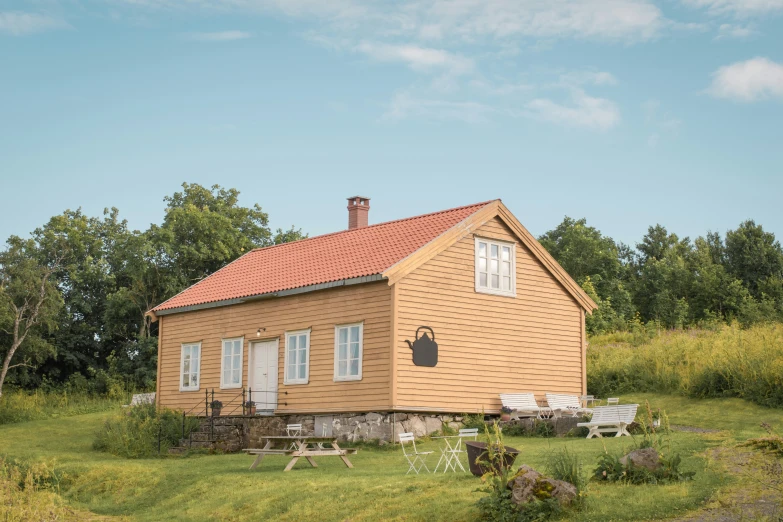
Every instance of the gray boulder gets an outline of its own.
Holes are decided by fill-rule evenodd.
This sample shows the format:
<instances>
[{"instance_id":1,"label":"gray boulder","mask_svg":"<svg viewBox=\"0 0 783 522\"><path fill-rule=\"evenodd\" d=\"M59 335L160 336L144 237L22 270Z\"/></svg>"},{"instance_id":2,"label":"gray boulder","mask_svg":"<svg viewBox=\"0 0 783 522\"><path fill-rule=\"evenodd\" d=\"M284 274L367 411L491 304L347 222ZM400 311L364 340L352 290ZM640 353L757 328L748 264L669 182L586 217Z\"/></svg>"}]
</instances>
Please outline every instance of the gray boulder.
<instances>
[{"instance_id":1,"label":"gray boulder","mask_svg":"<svg viewBox=\"0 0 783 522\"><path fill-rule=\"evenodd\" d=\"M627 467L629 461L633 463L634 466L648 469L650 471L655 471L661 467L659 452L653 448L644 448L633 451L620 459L620 463Z\"/></svg>"},{"instance_id":2,"label":"gray boulder","mask_svg":"<svg viewBox=\"0 0 783 522\"><path fill-rule=\"evenodd\" d=\"M545 500L551 498L557 499L560 504L564 506L568 505L576 499L578 495L576 487L568 482L548 478L526 465L524 465L519 468L518 474L509 482L509 487L512 491L512 501L516 504L522 504L530 502L536 499L541 500Z\"/></svg>"}]
</instances>

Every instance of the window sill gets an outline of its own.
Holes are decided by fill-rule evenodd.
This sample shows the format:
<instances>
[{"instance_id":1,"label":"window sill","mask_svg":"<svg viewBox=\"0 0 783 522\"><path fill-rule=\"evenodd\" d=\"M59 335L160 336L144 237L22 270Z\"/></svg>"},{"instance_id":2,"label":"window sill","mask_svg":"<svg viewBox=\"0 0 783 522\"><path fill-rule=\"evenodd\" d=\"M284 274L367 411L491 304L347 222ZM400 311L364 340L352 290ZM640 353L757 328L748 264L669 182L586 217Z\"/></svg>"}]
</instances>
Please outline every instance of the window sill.
<instances>
[{"instance_id":1,"label":"window sill","mask_svg":"<svg viewBox=\"0 0 783 522\"><path fill-rule=\"evenodd\" d=\"M363 377L359 376L353 376L349 377L335 377L333 378L333 382L350 382L361 381Z\"/></svg>"},{"instance_id":2,"label":"window sill","mask_svg":"<svg viewBox=\"0 0 783 522\"><path fill-rule=\"evenodd\" d=\"M221 390L230 389L238 389L242 388L242 385L241 384L237 384L227 385L221 384L220 387Z\"/></svg>"},{"instance_id":3,"label":"window sill","mask_svg":"<svg viewBox=\"0 0 783 522\"><path fill-rule=\"evenodd\" d=\"M180 387L179 391L182 392L196 392L200 391L200 388L184 388Z\"/></svg>"},{"instance_id":4,"label":"window sill","mask_svg":"<svg viewBox=\"0 0 783 522\"><path fill-rule=\"evenodd\" d=\"M505 291L499 290L495 290L483 288L476 288L475 291L482 294L493 295L507 297L515 298L517 294L514 292Z\"/></svg>"},{"instance_id":5,"label":"window sill","mask_svg":"<svg viewBox=\"0 0 783 522\"><path fill-rule=\"evenodd\" d=\"M296 381L284 381L283 385L307 385L309 382L309 380L300 380Z\"/></svg>"}]
</instances>

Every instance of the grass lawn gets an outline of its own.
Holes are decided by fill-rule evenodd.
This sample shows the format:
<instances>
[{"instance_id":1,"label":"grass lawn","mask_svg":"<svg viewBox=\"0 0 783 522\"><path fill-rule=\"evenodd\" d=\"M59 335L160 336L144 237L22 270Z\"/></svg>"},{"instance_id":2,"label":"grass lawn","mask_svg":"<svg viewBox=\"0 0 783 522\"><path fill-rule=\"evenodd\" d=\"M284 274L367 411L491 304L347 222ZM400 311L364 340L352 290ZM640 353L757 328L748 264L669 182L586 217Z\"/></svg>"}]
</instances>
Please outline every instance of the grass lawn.
<instances>
[{"instance_id":1,"label":"grass lawn","mask_svg":"<svg viewBox=\"0 0 783 522\"><path fill-rule=\"evenodd\" d=\"M255 472L247 470L253 458L243 455L200 455L181 458L126 460L91 450L93 435L107 413L94 413L79 416L0 426L0 456L17 461L52 462L67 475L60 488L61 495L74 507L102 515L127 517L132 520L352 520L475 520L480 481L470 474L406 475L407 465L398 449L362 448L351 460L356 468L347 470L338 458L320 458L316 470L302 460L291 473L282 473L288 457L270 455ZM765 409L740 400L695 400L676 397L642 395L622 398L624 402L651 400L652 406L666 408L673 424L724 430L719 433L674 433L673 445L684 457L683 469L697 471L696 480L675 485L659 486L631 486L591 483L585 508L569 519L574 520L647 520L673 517L695 509L733 479L703 455L707 449L761 434L760 421L783 427L783 411ZM564 446L582 456L586 472L591 471L600 452L631 448L633 439L545 439L508 437L506 443L522 451L517 464L526 463L543 472L548 454ZM430 441L419 448L437 450L438 442ZM437 460L437 452L428 459L433 466Z\"/></svg>"}]
</instances>

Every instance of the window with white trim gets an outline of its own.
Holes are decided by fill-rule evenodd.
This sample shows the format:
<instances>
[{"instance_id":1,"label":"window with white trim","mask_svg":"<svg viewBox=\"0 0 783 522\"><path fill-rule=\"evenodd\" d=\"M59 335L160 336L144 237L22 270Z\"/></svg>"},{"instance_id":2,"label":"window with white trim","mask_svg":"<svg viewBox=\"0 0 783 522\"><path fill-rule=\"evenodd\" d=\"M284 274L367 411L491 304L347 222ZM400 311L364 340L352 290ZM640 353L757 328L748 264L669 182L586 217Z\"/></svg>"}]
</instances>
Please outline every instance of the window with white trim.
<instances>
[{"instance_id":1,"label":"window with white trim","mask_svg":"<svg viewBox=\"0 0 783 522\"><path fill-rule=\"evenodd\" d=\"M475 288L477 292L511 296L516 296L515 257L515 244L480 238L476 237L475 242Z\"/></svg>"},{"instance_id":2,"label":"window with white trim","mask_svg":"<svg viewBox=\"0 0 783 522\"><path fill-rule=\"evenodd\" d=\"M181 345L181 366L180 391L198 391L200 378L200 355L201 343L193 343L191 344L185 344Z\"/></svg>"},{"instance_id":3,"label":"window with white trim","mask_svg":"<svg viewBox=\"0 0 783 522\"><path fill-rule=\"evenodd\" d=\"M223 339L222 344L221 384L221 389L232 388L240 388L242 385L242 351L244 338L236 338L232 339Z\"/></svg>"},{"instance_id":4,"label":"window with white trim","mask_svg":"<svg viewBox=\"0 0 783 522\"><path fill-rule=\"evenodd\" d=\"M285 364L284 384L307 384L309 380L309 359L310 337L310 329L306 330L287 332L286 337Z\"/></svg>"},{"instance_id":5,"label":"window with white trim","mask_svg":"<svg viewBox=\"0 0 783 522\"><path fill-rule=\"evenodd\" d=\"M344 381L361 380L362 376L363 330L363 323L347 325L340 325L335 327L335 343L334 376L334 381Z\"/></svg>"}]
</instances>

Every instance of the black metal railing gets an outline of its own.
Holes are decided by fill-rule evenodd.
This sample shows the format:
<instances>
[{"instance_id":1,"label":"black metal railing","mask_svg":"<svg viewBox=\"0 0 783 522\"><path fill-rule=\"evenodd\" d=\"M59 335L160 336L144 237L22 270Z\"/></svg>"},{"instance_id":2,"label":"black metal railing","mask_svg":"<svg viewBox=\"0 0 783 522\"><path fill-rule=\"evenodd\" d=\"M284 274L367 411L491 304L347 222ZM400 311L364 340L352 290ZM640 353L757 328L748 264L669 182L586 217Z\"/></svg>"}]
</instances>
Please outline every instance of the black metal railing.
<instances>
[{"instance_id":1,"label":"black metal railing","mask_svg":"<svg viewBox=\"0 0 783 522\"><path fill-rule=\"evenodd\" d=\"M243 387L236 393L226 396L231 391L220 390L216 393L214 388L205 390L203 403L201 400L188 410L182 411L182 439L188 441L188 447L192 447L192 435L195 430L187 430L187 417L202 418L209 422L209 439L214 441L214 418L220 415L231 416L250 416L250 409L261 402L256 402L257 396L273 393L277 395L288 395L287 391L280 392L274 391L255 391L250 388ZM265 400L262 404L278 404L287 405L286 400L281 403ZM216 401L220 402L220 408L215 408Z\"/></svg>"}]
</instances>

